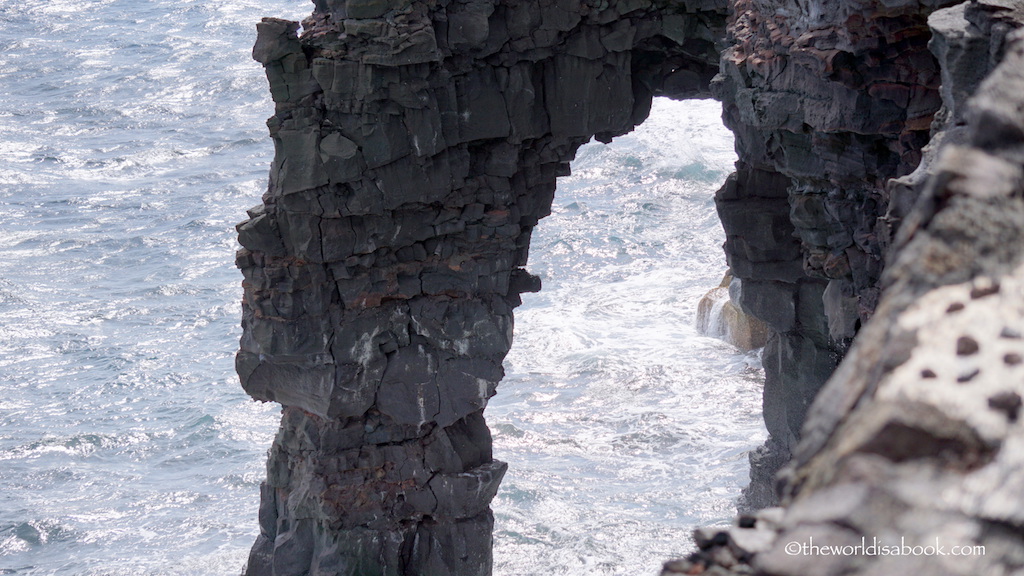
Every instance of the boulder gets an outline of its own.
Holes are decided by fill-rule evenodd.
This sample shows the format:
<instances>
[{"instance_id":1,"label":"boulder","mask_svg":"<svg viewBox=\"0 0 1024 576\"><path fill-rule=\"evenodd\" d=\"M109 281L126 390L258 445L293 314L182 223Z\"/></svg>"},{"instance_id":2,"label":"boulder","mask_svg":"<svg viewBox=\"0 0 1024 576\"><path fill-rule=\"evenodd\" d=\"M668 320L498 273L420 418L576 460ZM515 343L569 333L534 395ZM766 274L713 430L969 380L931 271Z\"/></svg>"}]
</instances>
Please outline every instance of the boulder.
<instances>
[{"instance_id":1,"label":"boulder","mask_svg":"<svg viewBox=\"0 0 1024 576\"><path fill-rule=\"evenodd\" d=\"M734 278L727 273L719 287L713 289L703 296L698 304L696 322L697 332L703 335L722 339L744 351L752 350L764 347L770 334L770 329L766 323L742 311L730 298L729 284Z\"/></svg>"}]
</instances>

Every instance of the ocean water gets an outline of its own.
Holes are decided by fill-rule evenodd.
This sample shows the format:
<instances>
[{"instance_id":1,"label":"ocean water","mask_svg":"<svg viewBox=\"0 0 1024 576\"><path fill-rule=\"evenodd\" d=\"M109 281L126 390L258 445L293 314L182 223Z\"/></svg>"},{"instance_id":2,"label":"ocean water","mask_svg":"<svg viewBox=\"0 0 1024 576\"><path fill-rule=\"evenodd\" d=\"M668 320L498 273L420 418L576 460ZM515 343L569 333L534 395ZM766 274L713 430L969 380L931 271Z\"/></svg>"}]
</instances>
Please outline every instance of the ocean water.
<instances>
[{"instance_id":1,"label":"ocean water","mask_svg":"<svg viewBox=\"0 0 1024 576\"><path fill-rule=\"evenodd\" d=\"M696 526L730 523L738 495L749 479L747 453L766 437L760 411L763 374L757 353L743 353L719 340L699 336L694 325L699 298L720 283L724 272L723 235L712 198L735 162L731 134L720 123L720 105L712 100L679 102L658 99L646 123L608 145L592 142L579 150L571 175L560 180L552 215L540 223L533 236L529 269L542 277L542 292L524 295L524 305L516 311L515 341L505 363L507 375L486 412L495 438L495 457L512 463L494 503L496 518L495 573L508 576L549 574L594 575L656 575L665 559L690 552L689 535Z\"/></svg>"},{"instance_id":2,"label":"ocean water","mask_svg":"<svg viewBox=\"0 0 1024 576\"><path fill-rule=\"evenodd\" d=\"M237 384L232 361L239 334L240 274L233 268L234 226L264 191L272 149L263 121L273 112L261 68L248 57L260 16L301 19L312 9L309 2L258 0L217 3L180 0L0 0L0 575L234 575L240 572L257 530L258 487L280 410L248 399ZM581 150L572 176L563 179L553 212L536 231L530 266L546 286L517 311L516 343L506 362L507 376L487 413L495 438L495 455L512 465L494 505L496 520L495 574L655 574L663 558L688 551L687 534L695 525L726 521L747 475L745 453L765 438L759 415L761 377L757 357L696 334L692 323L697 301L723 274L722 233L714 215L712 194L732 165L731 141L714 102L658 102L651 120L609 146L590 144Z\"/></svg>"}]
</instances>

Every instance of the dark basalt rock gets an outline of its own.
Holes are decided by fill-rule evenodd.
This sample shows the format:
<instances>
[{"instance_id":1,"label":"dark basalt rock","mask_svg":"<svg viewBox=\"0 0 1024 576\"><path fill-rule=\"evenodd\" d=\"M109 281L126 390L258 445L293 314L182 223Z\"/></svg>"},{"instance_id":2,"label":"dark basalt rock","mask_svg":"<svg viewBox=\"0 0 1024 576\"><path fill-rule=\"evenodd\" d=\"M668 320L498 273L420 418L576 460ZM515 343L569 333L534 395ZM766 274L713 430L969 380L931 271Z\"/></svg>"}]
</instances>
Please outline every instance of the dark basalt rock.
<instances>
[{"instance_id":1,"label":"dark basalt rock","mask_svg":"<svg viewBox=\"0 0 1024 576\"><path fill-rule=\"evenodd\" d=\"M935 135L926 153L928 168L892 184L920 197L913 208L905 211L880 281L884 296L844 360L810 408L794 458L782 472L783 506L739 555L727 546L736 527L720 536L698 535L699 551L686 559L666 564L665 574L953 574L960 575L1014 573L1024 565L1024 505L1021 499L1024 432L1018 420L1024 386L1020 375L1024 288L1024 90L1024 3L983 1L966 3L933 13L929 20L935 34L931 45L950 84L943 85L944 108L934 124ZM846 553L820 552L826 546L848 546Z\"/></svg>"},{"instance_id":2,"label":"dark basalt rock","mask_svg":"<svg viewBox=\"0 0 1024 576\"><path fill-rule=\"evenodd\" d=\"M490 503L506 467L492 458L483 410L503 375L501 363L512 342L512 313L521 292L539 290L539 280L525 270L531 230L550 210L557 176L565 175L577 148L594 136L606 140L629 131L647 116L653 95L706 96L717 68L727 11L725 2L495 2L333 0L316 3L315 13L301 25L267 18L260 26L254 57L265 65L277 114L267 123L276 148L268 193L239 228L239 265L245 277L244 333L236 362L244 389L253 397L285 405L280 432L271 450L261 516L261 535L250 557L248 574L487 574L490 569Z\"/></svg>"},{"instance_id":3,"label":"dark basalt rock","mask_svg":"<svg viewBox=\"0 0 1024 576\"><path fill-rule=\"evenodd\" d=\"M968 575L1020 568L1020 406L1021 262L1024 66L1021 4L1015 1L833 0L315 0L315 12L301 24L272 19L262 21L253 56L265 66L277 112L267 123L276 148L267 195L238 227L245 294L238 374L249 395L286 406L261 494L260 535L250 555L248 575L487 574L490 570L490 509L506 465L493 460L483 411L500 380L520 293L541 288L526 268L531 230L550 210L557 177L567 174L577 148L593 136L605 142L644 121L654 96L720 98L740 156L735 171L715 197L740 306L772 329L765 351L764 415L771 438L751 456L752 484L741 507L755 509L775 504L774 473L795 453L781 477L785 507L742 520L734 530L698 535L699 555L666 570L685 573L924 573L939 569L935 559L828 559L789 555L779 546L804 536L842 543L897 527L913 539L926 539L937 524L993 548L984 558L943 571ZM949 496L938 502L924 497L938 490Z\"/></svg>"}]
</instances>

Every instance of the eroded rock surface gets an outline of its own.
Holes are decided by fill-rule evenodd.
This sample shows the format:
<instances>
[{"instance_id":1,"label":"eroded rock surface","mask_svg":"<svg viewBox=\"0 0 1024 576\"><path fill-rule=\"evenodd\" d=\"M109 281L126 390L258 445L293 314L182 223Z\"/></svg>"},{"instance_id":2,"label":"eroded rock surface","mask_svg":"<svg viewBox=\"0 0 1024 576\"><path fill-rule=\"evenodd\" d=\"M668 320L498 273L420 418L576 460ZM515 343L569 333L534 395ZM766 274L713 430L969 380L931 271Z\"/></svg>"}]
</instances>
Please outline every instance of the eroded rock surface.
<instances>
[{"instance_id":1,"label":"eroded rock surface","mask_svg":"<svg viewBox=\"0 0 1024 576\"><path fill-rule=\"evenodd\" d=\"M798 441L807 408L861 326L875 311L887 246L899 221L899 212L890 211L889 179L909 175L918 165L933 121L941 106L939 62L927 48L931 33L926 20L940 2L868 2L739 0L729 28L731 45L722 55L722 74L715 82L716 95L724 102L724 122L734 132L740 160L735 175L717 197L718 209L728 236L726 251L731 269L743 280L743 310L767 321L776 333L764 350L766 377L764 409L772 450L762 450L752 458L752 486L746 497L749 509L774 504L769 480Z\"/></svg>"},{"instance_id":2,"label":"eroded rock surface","mask_svg":"<svg viewBox=\"0 0 1024 576\"><path fill-rule=\"evenodd\" d=\"M711 532L698 540L701 550L687 559L666 565L665 574L763 574L767 575L850 574L1024 574L1024 427L1020 417L1024 390L1024 97L1024 3L972 2L937 12L928 20L936 30L932 46L952 83L943 85L944 108L927 171L892 185L917 187L918 201L905 215L880 283L884 298L810 411L794 458L783 471L784 508L767 511L731 529Z\"/></svg>"},{"instance_id":3,"label":"eroded rock surface","mask_svg":"<svg viewBox=\"0 0 1024 576\"><path fill-rule=\"evenodd\" d=\"M267 122L276 148L268 192L240 226L238 264L245 276L244 331L236 368L249 395L286 406L262 491L260 534L250 556L248 575L487 574L490 569L490 503L506 467L493 459L483 411L500 380L520 293L541 287L526 268L531 229L548 213L556 185L581 143L626 133L647 116L652 96L718 97L737 142L738 168L716 196L730 266L743 285L737 301L773 331L764 352L767 445L752 456L752 483L744 506L757 509L776 502L771 477L795 449L796 458L784 473L785 507L740 520L735 530L698 537L702 557L669 568L773 574L893 573L1007 574L1022 570L1021 473L1021 265L1024 64L1020 1L658 0L316 0L313 16L302 23L265 19L253 56L265 65L277 114ZM898 533L921 541L938 536L992 547L983 559L831 558L786 554L783 544L811 537L837 542ZM847 349L850 355L822 393L818 393Z\"/></svg>"},{"instance_id":4,"label":"eroded rock surface","mask_svg":"<svg viewBox=\"0 0 1024 576\"><path fill-rule=\"evenodd\" d=\"M493 460L483 411L503 374L501 363L512 342L513 311L522 292L539 290L539 279L525 271L531 230L550 209L557 176L567 174L577 148L595 136L603 141L628 131L647 116L653 95L706 96L717 67L727 11L725 1L472 1L317 0L314 15L301 24L267 18L260 26L254 57L265 65L277 110L268 123L276 148L268 193L239 228L239 265L245 277L244 333L236 362L244 389L256 399L280 402L285 408L262 493L261 533L250 555L248 575L487 574L490 568L491 501L506 466Z\"/></svg>"}]
</instances>

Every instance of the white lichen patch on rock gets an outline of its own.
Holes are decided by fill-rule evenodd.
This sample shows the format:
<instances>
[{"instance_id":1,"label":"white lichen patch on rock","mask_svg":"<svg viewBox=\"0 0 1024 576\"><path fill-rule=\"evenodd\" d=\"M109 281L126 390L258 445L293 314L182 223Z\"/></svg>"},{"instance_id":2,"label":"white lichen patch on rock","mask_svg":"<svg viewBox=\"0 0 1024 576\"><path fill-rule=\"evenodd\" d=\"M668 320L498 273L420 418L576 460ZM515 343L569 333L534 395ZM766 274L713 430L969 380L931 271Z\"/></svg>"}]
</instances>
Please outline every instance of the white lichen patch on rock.
<instances>
[{"instance_id":1,"label":"white lichen patch on rock","mask_svg":"<svg viewBox=\"0 0 1024 576\"><path fill-rule=\"evenodd\" d=\"M905 400L928 403L970 426L985 440L997 444L1019 420L1019 407L1012 410L1013 400L1004 409L998 398L1024 397L1024 340L1019 336L1024 328L1024 266L1011 275L1001 278L998 283L990 278L981 278L966 283L939 288L925 295L898 318L898 329L915 334L917 342L910 357L879 385L875 397L879 400Z\"/></svg>"}]
</instances>

